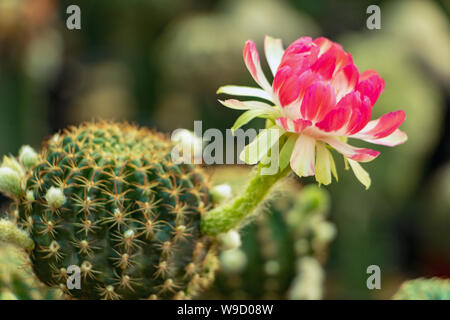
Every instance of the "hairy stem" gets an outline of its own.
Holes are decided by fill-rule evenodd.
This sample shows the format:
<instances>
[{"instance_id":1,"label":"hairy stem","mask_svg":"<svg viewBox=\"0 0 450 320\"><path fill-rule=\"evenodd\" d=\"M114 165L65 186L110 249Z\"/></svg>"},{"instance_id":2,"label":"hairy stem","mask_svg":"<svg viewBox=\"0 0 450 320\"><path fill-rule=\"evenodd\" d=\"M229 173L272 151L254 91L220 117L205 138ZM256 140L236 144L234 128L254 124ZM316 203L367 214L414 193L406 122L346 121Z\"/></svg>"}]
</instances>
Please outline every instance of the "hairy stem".
<instances>
[{"instance_id":1,"label":"hairy stem","mask_svg":"<svg viewBox=\"0 0 450 320\"><path fill-rule=\"evenodd\" d=\"M34 250L34 243L27 233L27 232L17 227L12 221L5 219L0 219L0 243L5 242L13 244L28 251Z\"/></svg>"},{"instance_id":2,"label":"hairy stem","mask_svg":"<svg viewBox=\"0 0 450 320\"><path fill-rule=\"evenodd\" d=\"M252 177L243 193L235 198L232 202L220 206L206 213L205 217L202 218L202 223L201 227L204 234L211 235L216 235L230 230L240 226L244 219L250 215L265 198L274 184L279 180L287 175L291 171L289 166L282 171L272 175L262 175L260 170L264 167L260 164L256 169Z\"/></svg>"}]
</instances>

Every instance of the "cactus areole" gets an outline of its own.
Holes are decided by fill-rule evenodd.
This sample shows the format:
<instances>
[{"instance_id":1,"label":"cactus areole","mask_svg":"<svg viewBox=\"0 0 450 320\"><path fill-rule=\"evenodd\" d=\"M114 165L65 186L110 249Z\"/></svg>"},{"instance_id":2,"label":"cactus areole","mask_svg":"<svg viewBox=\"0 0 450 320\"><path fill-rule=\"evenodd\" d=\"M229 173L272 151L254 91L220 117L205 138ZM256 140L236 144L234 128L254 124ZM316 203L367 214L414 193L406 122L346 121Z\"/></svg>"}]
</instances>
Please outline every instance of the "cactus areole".
<instances>
[{"instance_id":1,"label":"cactus areole","mask_svg":"<svg viewBox=\"0 0 450 320\"><path fill-rule=\"evenodd\" d=\"M215 240L202 234L200 228L202 214L212 205L209 190L202 172L199 168L186 164L175 164L170 158L171 144L163 135L144 129L140 129L130 125L101 122L84 124L55 135L46 142L36 162L25 171L20 196L16 198L16 218L18 226L28 231L35 245L31 252L31 259L35 273L40 280L49 286L61 288L68 297L80 299L156 299L189 298L212 281L216 264ZM80 278L77 290L74 270L78 270Z\"/></svg>"}]
</instances>

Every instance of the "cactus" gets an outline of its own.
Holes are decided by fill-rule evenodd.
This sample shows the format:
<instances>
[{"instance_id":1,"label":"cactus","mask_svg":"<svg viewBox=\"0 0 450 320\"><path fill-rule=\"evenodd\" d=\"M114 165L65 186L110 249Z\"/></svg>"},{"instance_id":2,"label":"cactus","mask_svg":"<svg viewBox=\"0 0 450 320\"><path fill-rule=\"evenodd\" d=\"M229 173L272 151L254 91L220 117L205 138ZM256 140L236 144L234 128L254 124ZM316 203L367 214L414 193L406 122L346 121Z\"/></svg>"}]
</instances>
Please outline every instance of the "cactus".
<instances>
[{"instance_id":1,"label":"cactus","mask_svg":"<svg viewBox=\"0 0 450 320\"><path fill-rule=\"evenodd\" d=\"M0 176L1 191L15 200L10 214L21 229L27 231L34 243L34 247L21 245L30 252L33 270L40 281L51 287L59 287L69 298L86 299L152 299L189 298L212 281L216 264L216 247L214 239L200 232L201 215L212 205L209 189L204 175L200 169L191 165L174 163L170 156L172 145L164 136L152 131L125 124L99 122L73 127L53 136L45 143L42 151L36 156L26 147L26 155L20 154L19 161L7 156L2 164L8 175ZM67 287L71 274L68 268L74 264L80 269L81 285L79 289ZM21 178L21 183L17 185L17 176ZM18 238L13 233L9 240Z\"/></svg>"},{"instance_id":2,"label":"cactus","mask_svg":"<svg viewBox=\"0 0 450 320\"><path fill-rule=\"evenodd\" d=\"M328 196L325 190L314 186L308 186L301 189L299 183L289 180L278 188L263 209L264 213L258 216L253 223L246 226L240 231L242 239L242 247L221 252L220 256L221 268L217 274L214 286L204 294L202 298L249 299L317 299L322 297L323 285L323 273L321 264L326 260L328 245L334 234L334 226L325 220L329 209ZM228 183L236 193L242 185L242 177L248 175L247 169L235 167L215 169L212 180L216 183ZM311 268L315 273L320 277L312 277Z\"/></svg>"},{"instance_id":3,"label":"cactus","mask_svg":"<svg viewBox=\"0 0 450 320\"><path fill-rule=\"evenodd\" d=\"M431 279L422 278L418 278L413 280L405 281L402 285L398 291L393 297L394 300L450 300L450 279L431 278Z\"/></svg>"},{"instance_id":4,"label":"cactus","mask_svg":"<svg viewBox=\"0 0 450 320\"><path fill-rule=\"evenodd\" d=\"M18 248L12 245L6 244L0 244L0 300L53 300L61 297L61 292L57 289L48 289L34 277L30 266L28 257Z\"/></svg>"}]
</instances>

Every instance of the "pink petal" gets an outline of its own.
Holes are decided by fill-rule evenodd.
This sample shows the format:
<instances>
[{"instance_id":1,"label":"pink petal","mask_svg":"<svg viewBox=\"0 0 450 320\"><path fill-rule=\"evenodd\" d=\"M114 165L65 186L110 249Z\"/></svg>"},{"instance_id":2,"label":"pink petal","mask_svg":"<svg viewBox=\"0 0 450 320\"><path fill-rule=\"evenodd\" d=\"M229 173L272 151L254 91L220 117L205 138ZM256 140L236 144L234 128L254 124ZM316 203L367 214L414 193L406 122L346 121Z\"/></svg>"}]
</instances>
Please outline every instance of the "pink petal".
<instances>
[{"instance_id":1,"label":"pink petal","mask_svg":"<svg viewBox=\"0 0 450 320\"><path fill-rule=\"evenodd\" d=\"M336 66L336 57L331 50L329 50L320 56L315 63L311 66L311 70L318 73L319 74L323 77L323 79L327 80L331 79L331 78L334 73Z\"/></svg>"},{"instance_id":2,"label":"pink petal","mask_svg":"<svg viewBox=\"0 0 450 320\"><path fill-rule=\"evenodd\" d=\"M406 133L400 130L401 129L396 129L394 132L387 136L383 138L377 139L362 139L364 140L371 143L376 144L388 146L392 147L406 142L408 138Z\"/></svg>"},{"instance_id":3,"label":"pink petal","mask_svg":"<svg viewBox=\"0 0 450 320\"><path fill-rule=\"evenodd\" d=\"M318 80L318 76L310 71L309 70L299 75L294 74L291 68L286 65L278 70L274 80L274 90L278 95L279 100L282 106L284 107L289 105L296 101L300 101L303 97L307 88L314 82Z\"/></svg>"},{"instance_id":4,"label":"pink petal","mask_svg":"<svg viewBox=\"0 0 450 320\"><path fill-rule=\"evenodd\" d=\"M283 117L276 119L276 121L277 125L281 126L286 131L299 133L303 131L306 128L312 125L312 121L302 119L292 120L285 117Z\"/></svg>"},{"instance_id":5,"label":"pink petal","mask_svg":"<svg viewBox=\"0 0 450 320\"><path fill-rule=\"evenodd\" d=\"M274 91L278 93L278 97L280 102L282 106L287 106L298 98L300 90L300 82L298 78L293 75L292 69L288 66L282 66L278 71L274 79L273 85Z\"/></svg>"},{"instance_id":6,"label":"pink petal","mask_svg":"<svg viewBox=\"0 0 450 320\"><path fill-rule=\"evenodd\" d=\"M358 70L354 64L349 64L343 68L338 71L333 78L331 82L332 86L335 88L336 94L338 100L350 92L353 91L358 82L359 74Z\"/></svg>"},{"instance_id":7,"label":"pink petal","mask_svg":"<svg viewBox=\"0 0 450 320\"><path fill-rule=\"evenodd\" d=\"M375 139L380 139L390 135L402 124L406 117L406 116L403 110L399 110L397 111L388 113L375 120L369 122L361 131L354 135L357 138L374 140Z\"/></svg>"},{"instance_id":8,"label":"pink petal","mask_svg":"<svg viewBox=\"0 0 450 320\"><path fill-rule=\"evenodd\" d=\"M312 52L312 48L316 47L313 43L311 38L309 37L301 37L290 45L288 47L285 51L283 56L282 59L282 63L287 61L295 57L301 56L305 57L310 55Z\"/></svg>"},{"instance_id":9,"label":"pink petal","mask_svg":"<svg viewBox=\"0 0 450 320\"><path fill-rule=\"evenodd\" d=\"M372 107L370 101L367 97L363 97L363 101L361 102L359 106L352 106L352 115L348 123L347 128L347 134L351 135L359 131L367 125L370 120L372 112Z\"/></svg>"},{"instance_id":10,"label":"pink petal","mask_svg":"<svg viewBox=\"0 0 450 320\"><path fill-rule=\"evenodd\" d=\"M348 158L360 162L368 162L374 160L378 156L380 152L371 149L363 148L358 148L350 145L336 138L330 137L326 137L321 139L327 143L336 150Z\"/></svg>"},{"instance_id":11,"label":"pink petal","mask_svg":"<svg viewBox=\"0 0 450 320\"><path fill-rule=\"evenodd\" d=\"M307 88L301 104L301 113L305 119L314 120L322 120L325 115L334 107L336 102L333 88L328 84L321 82L315 82Z\"/></svg>"},{"instance_id":12,"label":"pink petal","mask_svg":"<svg viewBox=\"0 0 450 320\"><path fill-rule=\"evenodd\" d=\"M337 131L343 127L347 122L349 116L351 112L351 109L343 107L342 107L331 110L324 118L324 119L317 123L316 122L316 127L326 132Z\"/></svg>"},{"instance_id":13,"label":"pink petal","mask_svg":"<svg viewBox=\"0 0 450 320\"><path fill-rule=\"evenodd\" d=\"M315 43L320 49L320 55L329 50L333 44L333 42L328 39L324 37L320 37L316 39L312 42Z\"/></svg>"},{"instance_id":14,"label":"pink petal","mask_svg":"<svg viewBox=\"0 0 450 320\"><path fill-rule=\"evenodd\" d=\"M360 92L362 96L367 96L370 100L372 105L375 104L379 96L382 92L384 90L385 84L384 80L380 77L376 71L372 70L367 70L360 75L359 82L355 89Z\"/></svg>"},{"instance_id":15,"label":"pink petal","mask_svg":"<svg viewBox=\"0 0 450 320\"><path fill-rule=\"evenodd\" d=\"M245 45L243 52L244 61L249 71L254 79L261 87L267 91L271 91L271 87L266 78L262 70L260 63L259 55L254 42L250 40L248 40Z\"/></svg>"}]
</instances>

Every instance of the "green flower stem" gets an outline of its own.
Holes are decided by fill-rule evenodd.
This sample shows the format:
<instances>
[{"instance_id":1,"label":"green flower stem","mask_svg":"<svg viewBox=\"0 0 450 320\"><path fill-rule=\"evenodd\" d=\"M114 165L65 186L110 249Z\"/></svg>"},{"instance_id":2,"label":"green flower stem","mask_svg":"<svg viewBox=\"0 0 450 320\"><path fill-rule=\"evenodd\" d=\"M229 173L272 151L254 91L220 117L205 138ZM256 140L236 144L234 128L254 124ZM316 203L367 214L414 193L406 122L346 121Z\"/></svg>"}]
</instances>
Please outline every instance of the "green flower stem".
<instances>
[{"instance_id":1,"label":"green flower stem","mask_svg":"<svg viewBox=\"0 0 450 320\"><path fill-rule=\"evenodd\" d=\"M15 245L28 251L34 250L34 242L25 231L17 227L13 222L6 219L0 219L0 244L3 242L10 243Z\"/></svg>"},{"instance_id":2,"label":"green flower stem","mask_svg":"<svg viewBox=\"0 0 450 320\"><path fill-rule=\"evenodd\" d=\"M243 193L236 198L230 203L225 204L211 210L202 218L202 224L201 226L203 234L210 235L216 235L223 233L240 226L244 219L254 212L257 207L265 198L274 184L279 180L287 175L291 171L289 166L276 174L270 175L261 175L261 170L263 167L260 163L254 172L254 174Z\"/></svg>"}]
</instances>

